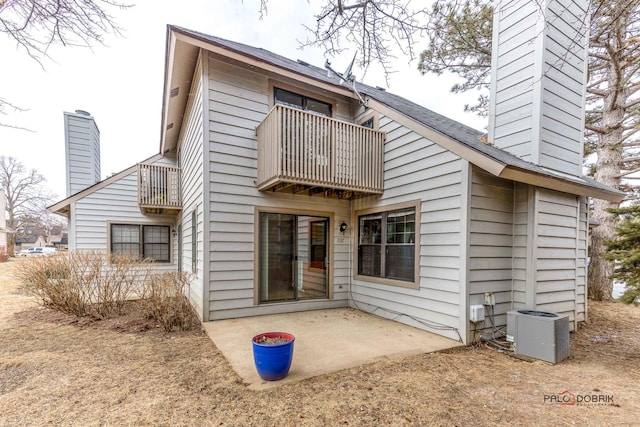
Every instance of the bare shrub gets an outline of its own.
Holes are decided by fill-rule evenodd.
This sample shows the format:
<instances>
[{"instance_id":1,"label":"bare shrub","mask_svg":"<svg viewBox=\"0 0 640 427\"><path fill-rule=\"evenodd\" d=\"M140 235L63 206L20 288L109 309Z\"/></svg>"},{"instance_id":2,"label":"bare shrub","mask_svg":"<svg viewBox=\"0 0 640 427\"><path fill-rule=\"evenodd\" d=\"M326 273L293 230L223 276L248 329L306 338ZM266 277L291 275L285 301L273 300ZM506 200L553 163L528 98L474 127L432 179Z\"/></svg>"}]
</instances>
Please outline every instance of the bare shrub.
<instances>
[{"instance_id":1,"label":"bare shrub","mask_svg":"<svg viewBox=\"0 0 640 427\"><path fill-rule=\"evenodd\" d=\"M139 298L144 288L144 283L149 275L150 267L149 263L141 262L131 255L125 254L107 254L102 252L88 251L76 251L69 254L69 264L70 280L83 296L83 300L89 304L90 309L88 314L98 318L106 318L121 315L126 302L135 298Z\"/></svg>"},{"instance_id":2,"label":"bare shrub","mask_svg":"<svg viewBox=\"0 0 640 427\"><path fill-rule=\"evenodd\" d=\"M141 261L132 256L124 254L111 254L93 251L75 251L68 254L28 258L23 261L18 269L17 276L28 292L38 298L41 304L56 310L81 317L88 316L101 319L123 315L127 300L140 299L143 312L145 316L158 322L167 331L171 331L175 328L186 331L198 324L198 319L189 302L190 278L184 273L174 272L152 273L152 263Z\"/></svg>"},{"instance_id":3,"label":"bare shrub","mask_svg":"<svg viewBox=\"0 0 640 427\"><path fill-rule=\"evenodd\" d=\"M125 255L109 255L102 252L90 251L76 251L68 254L27 258L18 269L17 275L29 293L35 296L44 305L62 312L79 316L92 316L98 318L106 318L122 314L126 301L139 297L144 291L144 283L149 277L149 263L141 263L131 256Z\"/></svg>"},{"instance_id":4,"label":"bare shrub","mask_svg":"<svg viewBox=\"0 0 640 427\"><path fill-rule=\"evenodd\" d=\"M192 328L198 323L198 319L189 301L190 285L190 280L187 274L180 272L166 272L153 275L146 281L144 297L142 301L145 314L148 318L153 319L161 324L165 331L169 332L176 328L183 330L187 330Z\"/></svg>"},{"instance_id":5,"label":"bare shrub","mask_svg":"<svg viewBox=\"0 0 640 427\"><path fill-rule=\"evenodd\" d=\"M67 257L60 254L44 257L33 257L25 259L17 270L16 275L24 285L27 292L36 297L42 305L70 314L81 316L87 315L88 308L80 290L76 288L70 280L69 263Z\"/></svg>"}]
</instances>

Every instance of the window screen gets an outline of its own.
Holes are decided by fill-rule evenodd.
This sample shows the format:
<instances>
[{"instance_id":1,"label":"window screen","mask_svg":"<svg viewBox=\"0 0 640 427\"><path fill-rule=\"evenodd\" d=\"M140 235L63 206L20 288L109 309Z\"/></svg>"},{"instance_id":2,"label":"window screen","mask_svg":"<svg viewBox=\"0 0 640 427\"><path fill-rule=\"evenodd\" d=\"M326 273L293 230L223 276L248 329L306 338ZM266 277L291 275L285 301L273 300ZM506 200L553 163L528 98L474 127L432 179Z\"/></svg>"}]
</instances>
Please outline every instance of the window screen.
<instances>
[{"instance_id":1,"label":"window screen","mask_svg":"<svg viewBox=\"0 0 640 427\"><path fill-rule=\"evenodd\" d=\"M158 262L169 262L170 258L169 253L169 248L170 244L169 239L169 226L143 226L143 235L144 239L143 250L143 254L144 258L150 258Z\"/></svg>"},{"instance_id":2,"label":"window screen","mask_svg":"<svg viewBox=\"0 0 640 427\"><path fill-rule=\"evenodd\" d=\"M137 257L140 255L140 225L111 224L111 252L119 254L131 254Z\"/></svg>"},{"instance_id":3,"label":"window screen","mask_svg":"<svg viewBox=\"0 0 640 427\"><path fill-rule=\"evenodd\" d=\"M121 254L130 254L140 259L151 259L157 262L170 262L170 226L147 225L131 224L111 224L110 229L111 252Z\"/></svg>"},{"instance_id":4,"label":"window screen","mask_svg":"<svg viewBox=\"0 0 640 427\"><path fill-rule=\"evenodd\" d=\"M414 281L415 275L415 208L403 210L391 211L359 216L358 257L358 274L368 276L408 281Z\"/></svg>"}]
</instances>

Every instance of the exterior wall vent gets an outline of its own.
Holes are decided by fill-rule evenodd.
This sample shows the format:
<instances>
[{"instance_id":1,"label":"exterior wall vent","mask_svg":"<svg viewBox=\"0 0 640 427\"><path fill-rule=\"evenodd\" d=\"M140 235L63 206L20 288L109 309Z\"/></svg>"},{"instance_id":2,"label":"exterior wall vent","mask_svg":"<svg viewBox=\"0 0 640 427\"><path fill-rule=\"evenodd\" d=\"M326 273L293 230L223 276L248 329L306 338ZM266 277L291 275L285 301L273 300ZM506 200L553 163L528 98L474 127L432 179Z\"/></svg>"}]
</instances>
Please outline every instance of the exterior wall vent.
<instances>
[{"instance_id":1,"label":"exterior wall vent","mask_svg":"<svg viewBox=\"0 0 640 427\"><path fill-rule=\"evenodd\" d=\"M174 87L176 88L172 88L170 92L170 98L172 98L178 96L179 92L179 87Z\"/></svg>"},{"instance_id":2,"label":"exterior wall vent","mask_svg":"<svg viewBox=\"0 0 640 427\"><path fill-rule=\"evenodd\" d=\"M539 311L525 310L509 311L507 315L507 340L513 343L514 353L556 364L569 357L570 353L569 322L569 316Z\"/></svg>"}]
</instances>

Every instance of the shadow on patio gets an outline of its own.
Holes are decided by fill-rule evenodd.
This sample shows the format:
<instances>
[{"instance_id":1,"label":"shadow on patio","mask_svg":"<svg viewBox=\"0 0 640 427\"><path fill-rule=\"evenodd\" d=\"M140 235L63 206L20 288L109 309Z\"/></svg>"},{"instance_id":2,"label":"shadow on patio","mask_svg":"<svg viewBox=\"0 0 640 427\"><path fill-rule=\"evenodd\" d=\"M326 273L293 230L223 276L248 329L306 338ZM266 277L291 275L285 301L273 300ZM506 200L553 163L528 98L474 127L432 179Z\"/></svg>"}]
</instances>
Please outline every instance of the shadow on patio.
<instances>
[{"instance_id":1,"label":"shadow on patio","mask_svg":"<svg viewBox=\"0 0 640 427\"><path fill-rule=\"evenodd\" d=\"M251 389L264 389L352 367L374 362L380 359L398 359L411 355L433 352L460 346L460 342L446 338L412 327L353 309L344 308L261 316L207 322L202 324L208 335L228 360L236 372ZM251 340L254 335L269 331L290 332L296 337L292 367L287 377L279 381L271 382L262 380L258 375L254 366Z\"/></svg>"}]
</instances>

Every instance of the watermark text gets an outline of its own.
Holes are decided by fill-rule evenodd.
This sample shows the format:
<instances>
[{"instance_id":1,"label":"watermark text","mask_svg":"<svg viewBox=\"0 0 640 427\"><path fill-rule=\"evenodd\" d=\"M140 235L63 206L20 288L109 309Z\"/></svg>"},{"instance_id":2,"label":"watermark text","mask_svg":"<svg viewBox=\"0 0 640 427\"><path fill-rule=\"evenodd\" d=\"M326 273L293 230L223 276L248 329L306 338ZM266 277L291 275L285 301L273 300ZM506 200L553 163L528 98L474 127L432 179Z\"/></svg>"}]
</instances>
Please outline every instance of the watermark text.
<instances>
[{"instance_id":1,"label":"watermark text","mask_svg":"<svg viewBox=\"0 0 640 427\"><path fill-rule=\"evenodd\" d=\"M544 394L543 399L544 403L555 404L563 406L586 405L608 405L612 406L615 405L614 398L612 394L588 393L573 393L568 390L561 391L563 392L552 394Z\"/></svg>"}]
</instances>

